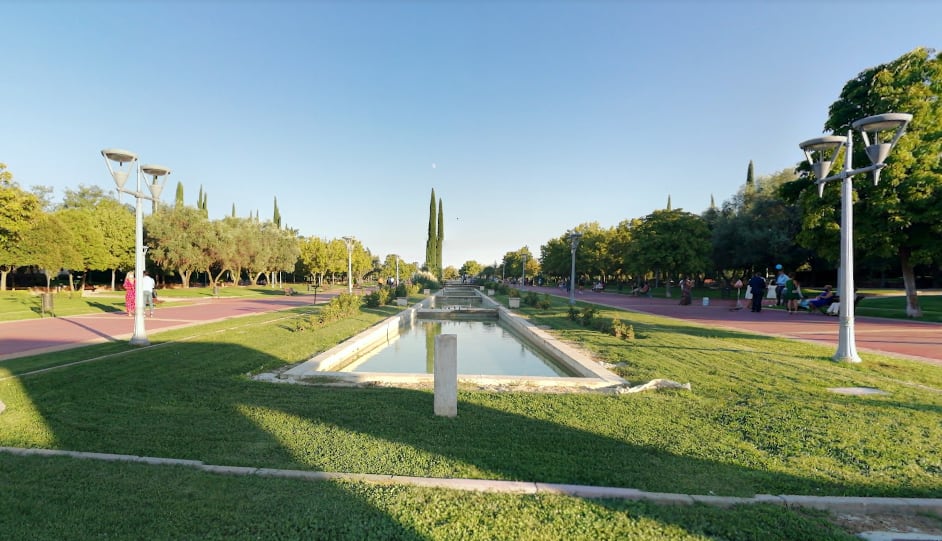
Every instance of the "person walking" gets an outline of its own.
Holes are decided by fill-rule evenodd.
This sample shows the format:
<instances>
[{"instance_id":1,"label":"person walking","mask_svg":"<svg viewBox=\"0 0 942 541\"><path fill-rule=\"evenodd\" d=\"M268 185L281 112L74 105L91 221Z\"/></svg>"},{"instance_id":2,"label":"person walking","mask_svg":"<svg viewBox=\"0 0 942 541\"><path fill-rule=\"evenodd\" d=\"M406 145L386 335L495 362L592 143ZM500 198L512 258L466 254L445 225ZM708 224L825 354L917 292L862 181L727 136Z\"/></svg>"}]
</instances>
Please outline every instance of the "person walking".
<instances>
[{"instance_id":1,"label":"person walking","mask_svg":"<svg viewBox=\"0 0 942 541\"><path fill-rule=\"evenodd\" d=\"M155 282L148 272L144 270L141 287L143 294L144 309L148 310L148 315L152 317L154 310L154 294Z\"/></svg>"},{"instance_id":2,"label":"person walking","mask_svg":"<svg viewBox=\"0 0 942 541\"><path fill-rule=\"evenodd\" d=\"M791 278L785 273L781 264L776 264L775 268L777 272L777 275L775 280L775 284L776 306L780 306L786 303L787 299L785 298L784 291L787 283Z\"/></svg>"},{"instance_id":3,"label":"person walking","mask_svg":"<svg viewBox=\"0 0 942 541\"><path fill-rule=\"evenodd\" d=\"M755 271L754 276L749 280L748 285L750 288L752 297L751 300L751 312L761 312L762 305L762 301L765 295L766 289L766 280L760 275L759 271Z\"/></svg>"},{"instance_id":4,"label":"person walking","mask_svg":"<svg viewBox=\"0 0 942 541\"><path fill-rule=\"evenodd\" d=\"M133 317L136 308L135 285L135 281L133 273L129 271L126 275L123 285L125 292L125 304L128 317Z\"/></svg>"},{"instance_id":5,"label":"person walking","mask_svg":"<svg viewBox=\"0 0 942 541\"><path fill-rule=\"evenodd\" d=\"M690 277L687 277L680 282L681 288L681 296L680 305L690 305L692 301L692 294L693 282Z\"/></svg>"}]
</instances>

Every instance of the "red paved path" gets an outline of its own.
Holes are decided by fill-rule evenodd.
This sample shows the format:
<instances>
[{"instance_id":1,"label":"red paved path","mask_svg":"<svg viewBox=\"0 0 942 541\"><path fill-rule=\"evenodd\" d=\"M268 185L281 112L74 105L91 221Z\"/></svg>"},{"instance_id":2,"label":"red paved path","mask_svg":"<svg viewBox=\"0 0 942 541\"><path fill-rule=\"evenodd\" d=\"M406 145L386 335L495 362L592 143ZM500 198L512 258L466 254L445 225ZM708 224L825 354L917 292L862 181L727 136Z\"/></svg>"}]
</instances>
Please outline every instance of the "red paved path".
<instances>
[{"instance_id":1,"label":"red paved path","mask_svg":"<svg viewBox=\"0 0 942 541\"><path fill-rule=\"evenodd\" d=\"M577 293L577 300L687 320L706 326L727 328L763 334L782 336L832 345L836 350L838 318L803 312L791 315L781 310L764 310L760 313L753 313L746 309L734 311L735 299L712 299L709 306L702 306L701 299L689 306L680 306L677 299L634 297L613 293ZM105 341L122 341L130 338L133 328L133 320L122 313L111 313L69 317L37 319L0 323L0 360L58 350ZM855 323L857 349L865 359L866 352L873 351L914 358L942 365L942 325L901 320L857 317ZM182 306L162 305L153 317L146 320L147 335L163 330L239 316L255 314L309 304L314 300L311 296L280 297L267 297L210 299ZM556 288L524 288L567 298L567 293ZM317 300L326 300L330 295L320 294Z\"/></svg>"},{"instance_id":2,"label":"red paved path","mask_svg":"<svg viewBox=\"0 0 942 541\"><path fill-rule=\"evenodd\" d=\"M133 332L133 319L122 313L104 313L75 316L24 320L0 323L0 361L12 358L43 353L108 341L124 341L130 339ZM311 304L313 295L204 299L182 305L174 305L174 300L161 304L154 316L146 318L145 325L148 337L160 331L229 318L256 314ZM317 298L319 302L334 295L321 293Z\"/></svg>"},{"instance_id":3,"label":"red paved path","mask_svg":"<svg viewBox=\"0 0 942 541\"><path fill-rule=\"evenodd\" d=\"M838 336L839 318L821 314L804 312L789 314L783 310L764 309L759 313L752 313L748 308L748 301L741 300L743 310L730 310L736 306L736 300L711 298L709 306L702 306L702 298L695 298L693 305L679 306L679 289L675 299L636 297L614 293L597 293L589 291L576 294L576 300L600 304L658 315L678 318L712 327L720 327L769 335L781 336L833 345L836 352ZM856 344L859 354L866 360L866 352L879 352L918 359L942 366L942 324L856 316L855 321ZM526 287L526 289L568 298L568 293L557 288L543 287Z\"/></svg>"}]
</instances>

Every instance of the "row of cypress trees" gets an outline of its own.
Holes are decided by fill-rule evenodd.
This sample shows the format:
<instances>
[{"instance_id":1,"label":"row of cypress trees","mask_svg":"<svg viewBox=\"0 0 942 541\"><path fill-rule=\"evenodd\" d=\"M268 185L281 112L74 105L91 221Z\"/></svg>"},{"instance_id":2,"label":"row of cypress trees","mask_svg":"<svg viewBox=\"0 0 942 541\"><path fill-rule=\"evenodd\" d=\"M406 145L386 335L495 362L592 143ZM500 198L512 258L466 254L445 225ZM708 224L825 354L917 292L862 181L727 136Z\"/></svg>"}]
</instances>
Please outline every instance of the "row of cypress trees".
<instances>
[{"instance_id":1,"label":"row of cypress trees","mask_svg":"<svg viewBox=\"0 0 942 541\"><path fill-rule=\"evenodd\" d=\"M442 276L442 250L444 238L444 227L443 208L441 198L437 202L437 213L436 210L436 199L434 187L431 192L428 228L428 235L426 247L425 264L426 269L441 280Z\"/></svg>"}]
</instances>

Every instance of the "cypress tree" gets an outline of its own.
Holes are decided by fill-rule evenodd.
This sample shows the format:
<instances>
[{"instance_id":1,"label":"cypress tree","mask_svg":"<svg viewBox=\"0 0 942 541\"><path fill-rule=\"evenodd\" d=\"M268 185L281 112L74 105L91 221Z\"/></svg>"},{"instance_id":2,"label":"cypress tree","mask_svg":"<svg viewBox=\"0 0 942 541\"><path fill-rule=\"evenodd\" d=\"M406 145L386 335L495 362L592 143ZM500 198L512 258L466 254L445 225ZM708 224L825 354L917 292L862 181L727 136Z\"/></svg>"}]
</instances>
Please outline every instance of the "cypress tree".
<instances>
[{"instance_id":1,"label":"cypress tree","mask_svg":"<svg viewBox=\"0 0 942 541\"><path fill-rule=\"evenodd\" d=\"M178 208L184 206L184 190L182 182L178 181L176 188L175 203L175 207Z\"/></svg>"},{"instance_id":2,"label":"cypress tree","mask_svg":"<svg viewBox=\"0 0 942 541\"><path fill-rule=\"evenodd\" d=\"M274 205L273 222L279 229L281 226L281 222L282 220L278 206L277 197L274 197Z\"/></svg>"},{"instance_id":3,"label":"cypress tree","mask_svg":"<svg viewBox=\"0 0 942 541\"><path fill-rule=\"evenodd\" d=\"M441 280L443 276L443 261L442 259L444 239L444 230L443 209L442 200L439 198L438 207L438 221L436 255L436 270L439 280Z\"/></svg>"},{"instance_id":4,"label":"cypress tree","mask_svg":"<svg viewBox=\"0 0 942 541\"><path fill-rule=\"evenodd\" d=\"M671 197L669 193L667 201L667 205L666 210L670 211L672 210Z\"/></svg>"},{"instance_id":5,"label":"cypress tree","mask_svg":"<svg viewBox=\"0 0 942 541\"><path fill-rule=\"evenodd\" d=\"M753 162L754 161L750 160L748 166L747 173L746 186L750 188L754 188L754 169Z\"/></svg>"},{"instance_id":6,"label":"cypress tree","mask_svg":"<svg viewBox=\"0 0 942 541\"><path fill-rule=\"evenodd\" d=\"M234 203L233 202L231 212L231 216L232 218L236 218L236 211Z\"/></svg>"},{"instance_id":7,"label":"cypress tree","mask_svg":"<svg viewBox=\"0 0 942 541\"><path fill-rule=\"evenodd\" d=\"M428 232L425 260L425 265L428 271L434 273L436 260L437 249L436 216L436 201L434 188L432 187L429 211Z\"/></svg>"}]
</instances>

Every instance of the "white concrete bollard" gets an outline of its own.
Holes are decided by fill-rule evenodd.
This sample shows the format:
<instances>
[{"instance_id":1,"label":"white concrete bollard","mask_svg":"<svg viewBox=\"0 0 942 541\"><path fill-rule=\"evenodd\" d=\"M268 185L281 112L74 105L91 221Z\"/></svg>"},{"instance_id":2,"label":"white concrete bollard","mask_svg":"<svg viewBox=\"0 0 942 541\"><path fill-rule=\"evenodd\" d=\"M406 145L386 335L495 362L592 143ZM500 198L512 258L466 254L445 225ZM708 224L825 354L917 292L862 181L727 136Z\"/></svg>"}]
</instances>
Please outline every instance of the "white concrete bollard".
<instances>
[{"instance_id":1,"label":"white concrete bollard","mask_svg":"<svg viewBox=\"0 0 942 541\"><path fill-rule=\"evenodd\" d=\"M708 297L703 297L702 301L702 305L705 306L709 306L710 302L710 298Z\"/></svg>"},{"instance_id":2,"label":"white concrete bollard","mask_svg":"<svg viewBox=\"0 0 942 541\"><path fill-rule=\"evenodd\" d=\"M457 358L457 334L443 334L435 337L434 358L434 412L436 416L457 417L457 395L458 381Z\"/></svg>"}]
</instances>

